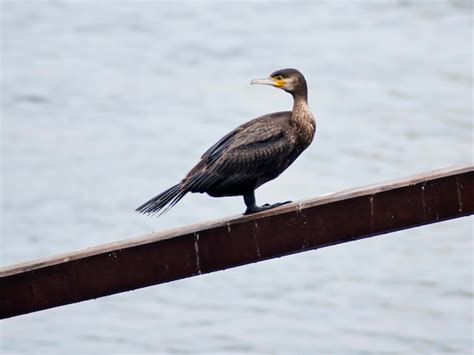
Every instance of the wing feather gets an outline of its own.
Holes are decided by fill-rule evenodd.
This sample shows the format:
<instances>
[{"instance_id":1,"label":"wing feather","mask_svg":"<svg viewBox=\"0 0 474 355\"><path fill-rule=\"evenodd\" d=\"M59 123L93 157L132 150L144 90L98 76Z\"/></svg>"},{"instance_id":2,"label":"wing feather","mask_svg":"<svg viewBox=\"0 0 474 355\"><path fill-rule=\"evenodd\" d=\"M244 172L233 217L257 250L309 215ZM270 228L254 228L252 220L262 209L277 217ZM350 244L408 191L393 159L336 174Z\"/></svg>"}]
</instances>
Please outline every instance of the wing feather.
<instances>
[{"instance_id":1,"label":"wing feather","mask_svg":"<svg viewBox=\"0 0 474 355\"><path fill-rule=\"evenodd\" d=\"M286 134L292 112L281 112L260 117L238 127L229 133L208 149L203 155L200 163L191 170L183 181L186 190L196 192L206 192L210 190L231 188L232 186L250 184L264 174L270 172L282 163L292 151L292 145Z\"/></svg>"}]
</instances>

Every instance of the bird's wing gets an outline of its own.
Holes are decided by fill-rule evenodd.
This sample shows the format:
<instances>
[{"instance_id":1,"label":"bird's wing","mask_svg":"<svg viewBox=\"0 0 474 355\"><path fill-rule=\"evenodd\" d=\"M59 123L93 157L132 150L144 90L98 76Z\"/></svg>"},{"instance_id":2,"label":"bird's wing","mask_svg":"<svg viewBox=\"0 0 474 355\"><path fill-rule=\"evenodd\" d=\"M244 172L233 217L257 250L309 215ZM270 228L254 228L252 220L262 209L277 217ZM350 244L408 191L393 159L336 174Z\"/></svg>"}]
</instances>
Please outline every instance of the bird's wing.
<instances>
[{"instance_id":1,"label":"bird's wing","mask_svg":"<svg viewBox=\"0 0 474 355\"><path fill-rule=\"evenodd\" d=\"M202 155L201 159L206 161L209 164L211 164L220 158L231 147L235 147L244 144L249 144L263 142L281 133L284 128L285 121L291 117L291 112L277 112L256 118L243 124L227 134L212 146Z\"/></svg>"},{"instance_id":2,"label":"bird's wing","mask_svg":"<svg viewBox=\"0 0 474 355\"><path fill-rule=\"evenodd\" d=\"M227 175L236 174L251 175L265 173L286 157L286 152L289 148L288 139L284 128L280 125L275 125L266 123L255 125L243 130L224 151L211 162L207 169L217 173Z\"/></svg>"},{"instance_id":3,"label":"bird's wing","mask_svg":"<svg viewBox=\"0 0 474 355\"><path fill-rule=\"evenodd\" d=\"M287 128L288 112L264 116L251 121L239 127L225 136L204 154L200 163L186 176L187 185L191 191L205 192L209 187L218 185L221 187L244 183L255 179L281 165L291 152L293 148L286 132Z\"/></svg>"}]
</instances>

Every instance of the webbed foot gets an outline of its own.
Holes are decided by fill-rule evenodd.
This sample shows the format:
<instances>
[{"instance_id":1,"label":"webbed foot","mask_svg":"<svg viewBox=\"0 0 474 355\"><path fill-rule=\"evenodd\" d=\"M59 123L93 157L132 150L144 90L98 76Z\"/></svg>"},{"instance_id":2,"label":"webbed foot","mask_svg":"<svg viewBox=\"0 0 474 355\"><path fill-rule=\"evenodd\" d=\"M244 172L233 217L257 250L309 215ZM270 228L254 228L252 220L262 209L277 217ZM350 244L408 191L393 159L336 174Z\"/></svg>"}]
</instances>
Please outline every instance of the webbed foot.
<instances>
[{"instance_id":1,"label":"webbed foot","mask_svg":"<svg viewBox=\"0 0 474 355\"><path fill-rule=\"evenodd\" d=\"M285 204L291 203L293 201L284 201L286 202L281 202L272 204L268 204L268 203L261 206L249 206L244 213L244 215L248 215L268 210L281 206Z\"/></svg>"}]
</instances>

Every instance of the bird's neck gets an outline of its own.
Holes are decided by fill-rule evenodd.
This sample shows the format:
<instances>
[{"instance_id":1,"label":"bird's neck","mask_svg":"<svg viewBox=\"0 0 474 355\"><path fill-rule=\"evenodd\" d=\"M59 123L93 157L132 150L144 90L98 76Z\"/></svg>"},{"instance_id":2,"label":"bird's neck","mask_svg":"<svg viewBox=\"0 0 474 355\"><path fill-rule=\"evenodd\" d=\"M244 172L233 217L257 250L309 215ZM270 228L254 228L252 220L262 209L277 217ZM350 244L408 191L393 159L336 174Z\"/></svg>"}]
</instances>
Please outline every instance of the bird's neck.
<instances>
[{"instance_id":1,"label":"bird's neck","mask_svg":"<svg viewBox=\"0 0 474 355\"><path fill-rule=\"evenodd\" d=\"M301 142L301 146L305 148L312 142L316 128L316 122L312 114L309 109L306 96L294 96L294 102L291 121L299 133L298 134Z\"/></svg>"},{"instance_id":2,"label":"bird's neck","mask_svg":"<svg viewBox=\"0 0 474 355\"><path fill-rule=\"evenodd\" d=\"M292 119L295 121L305 120L309 119L313 119L312 115L309 109L309 107L307 101L307 96L306 94L304 95L294 95L294 101L292 113Z\"/></svg>"},{"instance_id":3,"label":"bird's neck","mask_svg":"<svg viewBox=\"0 0 474 355\"><path fill-rule=\"evenodd\" d=\"M294 92L291 93L293 97L295 103L303 103L307 105L308 100L306 84L299 88Z\"/></svg>"}]
</instances>

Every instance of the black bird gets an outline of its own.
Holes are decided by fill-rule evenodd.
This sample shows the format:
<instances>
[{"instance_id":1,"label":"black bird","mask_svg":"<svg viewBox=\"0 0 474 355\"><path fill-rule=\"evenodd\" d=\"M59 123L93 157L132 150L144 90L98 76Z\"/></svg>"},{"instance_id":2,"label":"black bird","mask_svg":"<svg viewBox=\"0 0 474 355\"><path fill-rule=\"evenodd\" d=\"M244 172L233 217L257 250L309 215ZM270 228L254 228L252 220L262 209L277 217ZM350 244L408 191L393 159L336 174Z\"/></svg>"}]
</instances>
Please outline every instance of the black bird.
<instances>
[{"instance_id":1,"label":"black bird","mask_svg":"<svg viewBox=\"0 0 474 355\"><path fill-rule=\"evenodd\" d=\"M293 95L294 102L292 111L278 112L261 116L241 125L223 137L203 154L199 162L180 182L138 207L136 211L146 214L165 213L179 201L189 192L206 193L212 197L235 196L242 195L246 206L245 214L251 214L273 208L292 201L256 206L254 191L263 184L279 176L312 142L315 133L316 123L307 105L307 84L303 75L297 69L282 69L272 73L269 78L252 80L250 84L265 84L280 88Z\"/></svg>"}]
</instances>

